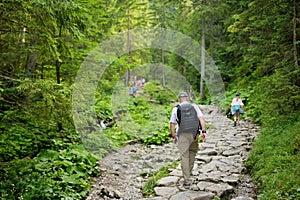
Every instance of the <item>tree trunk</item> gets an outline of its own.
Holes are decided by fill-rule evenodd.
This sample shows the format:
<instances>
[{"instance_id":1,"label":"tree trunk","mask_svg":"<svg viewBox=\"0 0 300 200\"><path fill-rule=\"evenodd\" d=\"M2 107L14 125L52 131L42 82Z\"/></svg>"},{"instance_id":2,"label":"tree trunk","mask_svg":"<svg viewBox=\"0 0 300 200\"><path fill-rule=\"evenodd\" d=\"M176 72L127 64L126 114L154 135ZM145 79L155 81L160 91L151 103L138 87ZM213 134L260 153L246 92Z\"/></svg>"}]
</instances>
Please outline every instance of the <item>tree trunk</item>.
<instances>
[{"instance_id":1,"label":"tree trunk","mask_svg":"<svg viewBox=\"0 0 300 200\"><path fill-rule=\"evenodd\" d=\"M203 15L202 20L202 35L201 52L201 72L200 89L200 99L203 100L205 99L204 87L205 71L205 60L206 62L205 55L205 18ZM205 4L205 1L203 0L203 4Z\"/></svg>"},{"instance_id":2,"label":"tree trunk","mask_svg":"<svg viewBox=\"0 0 300 200\"><path fill-rule=\"evenodd\" d=\"M40 78L43 79L44 79L44 64L42 64L41 67L41 73Z\"/></svg>"},{"instance_id":3,"label":"tree trunk","mask_svg":"<svg viewBox=\"0 0 300 200\"><path fill-rule=\"evenodd\" d=\"M57 84L60 84L61 80L60 82L61 77L60 72L61 63L59 59L57 59L55 64L56 68L56 78ZM63 126L62 122L58 119L57 121L57 125L58 131L59 131L63 130ZM64 27L60 26L59 34L59 38L63 37L62 36L62 28ZM61 45L59 42L57 49L58 47L58 51L62 51ZM62 55L62 52L61 53Z\"/></svg>"},{"instance_id":4,"label":"tree trunk","mask_svg":"<svg viewBox=\"0 0 300 200\"><path fill-rule=\"evenodd\" d=\"M128 17L127 32L127 53L129 57L130 55L131 48L130 33L130 8L128 8ZM130 79L130 73L129 69L126 69L125 85L125 87L128 87Z\"/></svg>"},{"instance_id":5,"label":"tree trunk","mask_svg":"<svg viewBox=\"0 0 300 200\"><path fill-rule=\"evenodd\" d=\"M214 15L211 15L211 20L210 29L211 35L210 33L211 37L210 44L211 53L210 57L211 55L210 62L211 67L214 63L214 52L213 54L214 50Z\"/></svg>"},{"instance_id":6,"label":"tree trunk","mask_svg":"<svg viewBox=\"0 0 300 200\"><path fill-rule=\"evenodd\" d=\"M162 15L162 26L161 24L162 30L161 28L162 32L162 37L161 35L162 39L161 37L162 41L162 56L161 54L162 62L162 84L164 88L165 86L165 73L164 58L164 41L165 43L164 39L165 35L164 28L164 12Z\"/></svg>"},{"instance_id":7,"label":"tree trunk","mask_svg":"<svg viewBox=\"0 0 300 200\"><path fill-rule=\"evenodd\" d=\"M57 83L60 84L60 68L61 64L59 60L57 59L55 63L56 69L56 75ZM62 26L60 26L59 33L58 37L61 38L62 36ZM62 47L61 49L61 44L59 43L57 48L59 52L60 51L61 51ZM62 52L60 52L61 53L62 55Z\"/></svg>"},{"instance_id":8,"label":"tree trunk","mask_svg":"<svg viewBox=\"0 0 300 200\"><path fill-rule=\"evenodd\" d=\"M57 60L55 65L56 67L56 75L57 83L60 84L60 69L61 63L58 61Z\"/></svg>"},{"instance_id":9,"label":"tree trunk","mask_svg":"<svg viewBox=\"0 0 300 200\"><path fill-rule=\"evenodd\" d=\"M35 50L28 52L27 59L25 69L25 73L27 77L32 78L34 77L36 69L37 58L38 56L36 50ZM33 49L34 49L36 42L36 36L34 36L34 37L30 42L30 48Z\"/></svg>"},{"instance_id":10,"label":"tree trunk","mask_svg":"<svg viewBox=\"0 0 300 200\"><path fill-rule=\"evenodd\" d=\"M297 51L297 36L296 32L297 24L296 6L296 0L293 0L293 47L294 61L295 67L298 68L298 64Z\"/></svg>"}]
</instances>

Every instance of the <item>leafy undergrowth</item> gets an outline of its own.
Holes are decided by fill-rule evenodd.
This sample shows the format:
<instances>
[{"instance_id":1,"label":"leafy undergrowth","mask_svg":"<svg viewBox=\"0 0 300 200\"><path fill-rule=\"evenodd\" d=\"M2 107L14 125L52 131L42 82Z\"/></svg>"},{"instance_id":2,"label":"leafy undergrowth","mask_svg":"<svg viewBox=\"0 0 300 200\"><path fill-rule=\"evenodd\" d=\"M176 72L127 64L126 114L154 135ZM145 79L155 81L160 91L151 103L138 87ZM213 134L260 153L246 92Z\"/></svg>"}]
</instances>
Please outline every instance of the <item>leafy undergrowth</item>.
<instances>
[{"instance_id":1,"label":"leafy undergrowth","mask_svg":"<svg viewBox=\"0 0 300 200\"><path fill-rule=\"evenodd\" d=\"M300 199L300 137L299 132L300 128L299 113L294 118L288 119L285 117L278 118L276 121L272 122L262 130L259 136L256 140L254 144L253 150L246 165L249 168L259 190L259 199L263 200L276 199L285 199L289 200Z\"/></svg>"},{"instance_id":2,"label":"leafy undergrowth","mask_svg":"<svg viewBox=\"0 0 300 200\"><path fill-rule=\"evenodd\" d=\"M96 159L85 149L83 145L70 145L67 149L59 150L41 150L39 154L33 159L26 158L13 160L9 162L1 163L0 188L1 199L84 199L90 188L90 177L95 176L98 172L96 165Z\"/></svg>"},{"instance_id":3,"label":"leafy undergrowth","mask_svg":"<svg viewBox=\"0 0 300 200\"><path fill-rule=\"evenodd\" d=\"M121 115L119 117L115 126L104 130L104 134L118 147L121 147L131 140L134 140L142 143L148 145L152 144L161 145L165 143L170 142L169 119L170 114L173 107L169 103L165 104L149 103L148 97L143 96L139 96L135 98L130 98L128 101L128 105L125 112Z\"/></svg>"},{"instance_id":4,"label":"leafy undergrowth","mask_svg":"<svg viewBox=\"0 0 300 200\"><path fill-rule=\"evenodd\" d=\"M62 84L57 84L52 81L40 80L26 80L17 87L11 90L7 89L6 95L12 95L24 99L14 106L7 104L2 105L2 109L0 117L0 199L22 199L26 200L37 199L83 199L89 191L91 178L100 172L97 168L97 160L87 151L75 129L72 123L70 89Z\"/></svg>"}]
</instances>

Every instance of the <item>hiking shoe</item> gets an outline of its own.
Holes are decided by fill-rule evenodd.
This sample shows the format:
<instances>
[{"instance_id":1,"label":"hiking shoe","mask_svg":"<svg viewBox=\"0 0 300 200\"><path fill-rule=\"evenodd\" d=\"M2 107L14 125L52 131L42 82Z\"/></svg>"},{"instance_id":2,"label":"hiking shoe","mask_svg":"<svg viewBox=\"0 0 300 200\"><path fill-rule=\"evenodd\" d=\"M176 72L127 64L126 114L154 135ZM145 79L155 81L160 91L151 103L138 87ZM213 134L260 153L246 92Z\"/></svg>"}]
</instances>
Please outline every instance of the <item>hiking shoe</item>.
<instances>
[{"instance_id":1,"label":"hiking shoe","mask_svg":"<svg viewBox=\"0 0 300 200\"><path fill-rule=\"evenodd\" d=\"M186 189L189 189L190 187L190 183L183 183L183 187Z\"/></svg>"},{"instance_id":2,"label":"hiking shoe","mask_svg":"<svg viewBox=\"0 0 300 200\"><path fill-rule=\"evenodd\" d=\"M237 126L236 125L236 121L234 121L234 123L233 127Z\"/></svg>"}]
</instances>

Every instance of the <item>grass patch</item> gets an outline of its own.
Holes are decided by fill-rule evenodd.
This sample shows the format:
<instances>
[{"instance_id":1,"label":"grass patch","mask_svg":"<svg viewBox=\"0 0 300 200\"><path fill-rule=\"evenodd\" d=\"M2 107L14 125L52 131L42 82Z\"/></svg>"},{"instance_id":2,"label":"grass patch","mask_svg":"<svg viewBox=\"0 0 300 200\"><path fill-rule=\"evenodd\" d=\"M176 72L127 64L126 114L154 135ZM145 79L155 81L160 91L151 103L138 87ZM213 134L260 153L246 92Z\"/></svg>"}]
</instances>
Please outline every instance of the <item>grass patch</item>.
<instances>
[{"instance_id":1,"label":"grass patch","mask_svg":"<svg viewBox=\"0 0 300 200\"><path fill-rule=\"evenodd\" d=\"M142 192L145 197L149 197L155 195L154 187L158 186L157 181L162 178L165 177L170 176L169 171L169 169L175 168L177 167L179 162L178 161L174 163L173 164L162 167L160 170L155 173L149 175L148 173L141 173L141 176L145 176L144 177L148 175L150 177L146 183L142 190Z\"/></svg>"},{"instance_id":2,"label":"grass patch","mask_svg":"<svg viewBox=\"0 0 300 200\"><path fill-rule=\"evenodd\" d=\"M300 199L300 140L299 129L300 131L300 123L297 117L293 120L288 120L278 119L277 123L271 124L263 129L259 136L254 143L253 150L251 153L246 165L251 171L252 176L259 190L259 199L263 200L276 199Z\"/></svg>"}]
</instances>

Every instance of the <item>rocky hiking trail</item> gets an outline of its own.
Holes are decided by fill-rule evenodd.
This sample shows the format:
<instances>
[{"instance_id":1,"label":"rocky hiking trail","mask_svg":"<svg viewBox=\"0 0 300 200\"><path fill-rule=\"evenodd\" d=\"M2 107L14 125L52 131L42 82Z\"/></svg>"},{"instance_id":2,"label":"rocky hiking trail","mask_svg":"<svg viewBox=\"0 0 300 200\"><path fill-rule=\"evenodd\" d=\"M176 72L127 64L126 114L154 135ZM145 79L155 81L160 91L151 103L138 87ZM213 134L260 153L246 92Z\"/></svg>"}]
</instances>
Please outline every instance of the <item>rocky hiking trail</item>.
<instances>
[{"instance_id":1,"label":"rocky hiking trail","mask_svg":"<svg viewBox=\"0 0 300 200\"><path fill-rule=\"evenodd\" d=\"M252 143L259 132L259 127L247 121L242 121L240 126L234 127L232 121L219 112L218 108L213 106L199 106L205 116L206 122L210 127L207 134L206 142L199 144L199 150L196 159L193 171L193 183L189 189L185 189L181 186L183 181L180 166L170 170L170 176L158 180L158 185L155 189L156 196L152 197L143 197L142 193L142 189L149 177L142 177L141 173L147 173L156 172L162 167L173 163L179 160L179 154L175 144L169 143L162 146L145 146L138 144L128 145L123 148L111 153L105 157L99 163L101 169L101 173L99 177L95 178L93 187L86 200L120 199L125 200L210 200L215 198L237 200L251 200L256 199L255 187L250 178L245 172L246 171L243 163L246 159L252 147Z\"/></svg>"}]
</instances>

